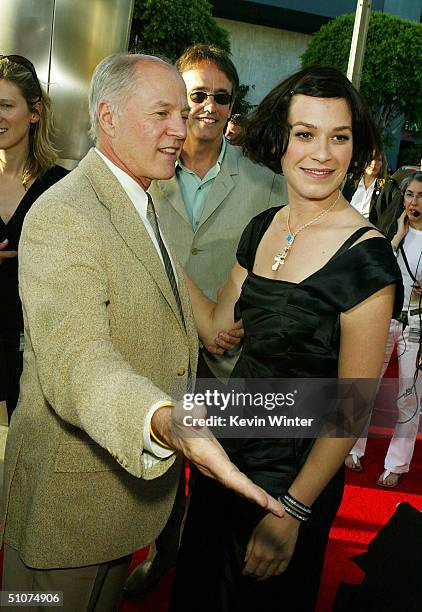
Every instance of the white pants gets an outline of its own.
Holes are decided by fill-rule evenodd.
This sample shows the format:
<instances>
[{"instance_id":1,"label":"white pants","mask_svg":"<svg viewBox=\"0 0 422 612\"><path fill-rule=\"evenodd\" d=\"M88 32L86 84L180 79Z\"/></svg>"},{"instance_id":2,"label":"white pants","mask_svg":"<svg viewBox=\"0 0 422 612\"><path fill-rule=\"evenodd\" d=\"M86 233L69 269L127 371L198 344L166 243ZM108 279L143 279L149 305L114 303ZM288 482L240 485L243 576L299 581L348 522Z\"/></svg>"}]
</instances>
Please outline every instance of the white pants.
<instances>
[{"instance_id":1,"label":"white pants","mask_svg":"<svg viewBox=\"0 0 422 612\"><path fill-rule=\"evenodd\" d=\"M384 469L396 473L404 473L409 471L409 466L413 455L419 422L419 408L421 403L422 383L421 377L418 371L418 377L414 388L408 394L407 391L412 387L416 366L416 359L419 347L418 342L409 342L409 325L404 330L401 323L393 319L390 326L382 375L383 376L388 366L394 347L396 347L398 356L399 380L397 404L398 413L396 426L385 458ZM359 458L363 456L365 452L367 437L361 437L350 452ZM364 434L367 435L367 428Z\"/></svg>"}]
</instances>

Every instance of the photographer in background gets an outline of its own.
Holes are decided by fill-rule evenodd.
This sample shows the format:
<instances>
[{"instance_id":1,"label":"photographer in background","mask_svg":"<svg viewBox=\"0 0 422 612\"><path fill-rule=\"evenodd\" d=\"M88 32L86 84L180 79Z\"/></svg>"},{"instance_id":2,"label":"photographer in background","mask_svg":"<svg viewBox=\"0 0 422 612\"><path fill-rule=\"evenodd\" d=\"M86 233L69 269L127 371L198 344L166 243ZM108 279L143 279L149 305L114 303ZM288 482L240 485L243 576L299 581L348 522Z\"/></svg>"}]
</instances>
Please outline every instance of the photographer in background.
<instances>
[{"instance_id":1,"label":"photographer in background","mask_svg":"<svg viewBox=\"0 0 422 612\"><path fill-rule=\"evenodd\" d=\"M422 265L422 172L414 172L405 178L400 185L404 209L397 220L397 229L391 241L392 247L397 254L397 260L402 273L404 288L404 309L399 319L392 319L387 343L383 374L387 368L393 349L397 348L399 375L399 385L397 403L398 414L395 429L384 461L384 470L377 481L378 485L389 488L397 487L402 474L408 472L413 453L419 422L419 408L422 391L421 378L419 374L421 331ZM347 467L356 471L362 471L360 459L364 456L366 445L366 436L358 440L345 461Z\"/></svg>"}]
</instances>

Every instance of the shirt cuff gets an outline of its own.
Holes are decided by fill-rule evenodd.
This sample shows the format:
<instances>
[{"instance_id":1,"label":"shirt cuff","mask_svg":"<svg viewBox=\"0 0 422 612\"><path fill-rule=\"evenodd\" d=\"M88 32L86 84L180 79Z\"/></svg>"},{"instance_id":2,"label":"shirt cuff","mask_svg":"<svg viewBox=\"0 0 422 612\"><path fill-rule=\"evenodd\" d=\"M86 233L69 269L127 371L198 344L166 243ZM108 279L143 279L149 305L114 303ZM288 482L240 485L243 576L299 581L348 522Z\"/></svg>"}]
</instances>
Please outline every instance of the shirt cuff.
<instances>
[{"instance_id":1,"label":"shirt cuff","mask_svg":"<svg viewBox=\"0 0 422 612\"><path fill-rule=\"evenodd\" d=\"M159 459L165 459L171 456L175 451L171 449L166 449L162 447L151 439L150 432L150 427L152 418L154 414L158 409L162 407L169 406L169 401L163 399L153 404L153 405L149 410L146 416L144 425L143 436L143 440L144 450L148 452Z\"/></svg>"}]
</instances>

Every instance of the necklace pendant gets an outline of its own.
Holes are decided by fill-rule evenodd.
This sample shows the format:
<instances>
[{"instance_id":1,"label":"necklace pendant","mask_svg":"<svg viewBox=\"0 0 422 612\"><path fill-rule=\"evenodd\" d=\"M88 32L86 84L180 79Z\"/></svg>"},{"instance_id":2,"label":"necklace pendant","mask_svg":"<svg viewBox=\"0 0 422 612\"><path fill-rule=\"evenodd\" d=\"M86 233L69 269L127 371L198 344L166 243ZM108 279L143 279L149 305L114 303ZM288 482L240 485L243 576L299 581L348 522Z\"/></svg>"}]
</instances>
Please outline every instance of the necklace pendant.
<instances>
[{"instance_id":1,"label":"necklace pendant","mask_svg":"<svg viewBox=\"0 0 422 612\"><path fill-rule=\"evenodd\" d=\"M287 245L277 253L274 257L274 262L272 266L272 271L277 271L280 265L284 265L285 261L297 235L303 230L308 227L320 220L325 215L333 209L340 198L341 193L340 190L336 199L328 208L324 210L316 217L310 221L300 226L293 232L291 231L289 223L290 217L290 209L288 214L286 223L288 232L286 238Z\"/></svg>"},{"instance_id":2,"label":"necklace pendant","mask_svg":"<svg viewBox=\"0 0 422 612\"><path fill-rule=\"evenodd\" d=\"M274 264L272 265L272 269L273 271L277 271L280 265L284 265L285 260L289 249L289 247L286 247L285 249L274 256Z\"/></svg>"}]
</instances>

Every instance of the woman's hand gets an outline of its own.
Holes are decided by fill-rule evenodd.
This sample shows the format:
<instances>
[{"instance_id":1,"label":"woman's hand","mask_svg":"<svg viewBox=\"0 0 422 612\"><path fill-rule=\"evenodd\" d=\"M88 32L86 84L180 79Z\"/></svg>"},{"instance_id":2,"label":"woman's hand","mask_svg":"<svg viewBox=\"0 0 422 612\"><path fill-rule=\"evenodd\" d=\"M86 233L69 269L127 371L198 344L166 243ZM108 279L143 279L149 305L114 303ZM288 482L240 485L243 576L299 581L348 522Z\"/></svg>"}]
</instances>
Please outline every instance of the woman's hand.
<instances>
[{"instance_id":1,"label":"woman's hand","mask_svg":"<svg viewBox=\"0 0 422 612\"><path fill-rule=\"evenodd\" d=\"M241 341L244 336L244 331L242 319L234 324L233 328L227 332L223 331L219 332L218 336L214 339L214 343L206 347L209 352L213 354L224 354L225 351L229 350L233 350Z\"/></svg>"},{"instance_id":2,"label":"woman's hand","mask_svg":"<svg viewBox=\"0 0 422 612\"><path fill-rule=\"evenodd\" d=\"M405 209L397 220L397 231L395 235L392 240L392 245L396 250L400 243L406 235L408 231L409 227L409 220Z\"/></svg>"},{"instance_id":3,"label":"woman's hand","mask_svg":"<svg viewBox=\"0 0 422 612\"><path fill-rule=\"evenodd\" d=\"M413 294L416 294L416 296L420 296L422 293L422 279L417 281L412 285L412 299L414 296Z\"/></svg>"},{"instance_id":4,"label":"woman's hand","mask_svg":"<svg viewBox=\"0 0 422 612\"><path fill-rule=\"evenodd\" d=\"M261 581L273 576L282 574L286 570L294 551L300 525L296 519L285 513L283 517L279 518L271 514L266 515L256 527L253 532L248 544L245 560L246 563L243 571L243 575L254 577Z\"/></svg>"},{"instance_id":5,"label":"woman's hand","mask_svg":"<svg viewBox=\"0 0 422 612\"><path fill-rule=\"evenodd\" d=\"M215 339L223 329L227 334L227 330L237 329L237 325L234 321L234 307L239 297L242 285L247 275L247 271L238 264L235 264L228 279L223 288L218 293L218 302L217 304L205 296L199 288L185 272L185 279L188 289L199 337L205 347L215 346ZM221 348L216 351L220 354L225 351ZM227 342L227 339L222 338L222 343Z\"/></svg>"},{"instance_id":6,"label":"woman's hand","mask_svg":"<svg viewBox=\"0 0 422 612\"><path fill-rule=\"evenodd\" d=\"M6 250L7 244L8 246L8 241L6 238L4 241L0 242L0 265L7 259L9 259L14 258L18 256L18 251L14 250Z\"/></svg>"}]
</instances>

